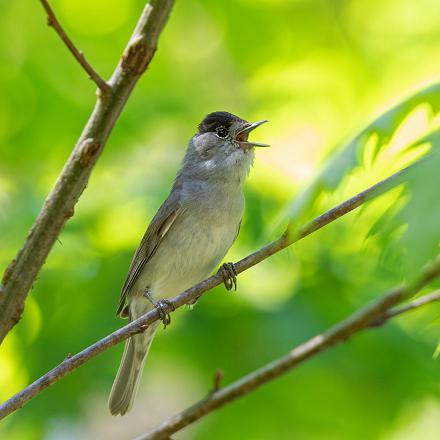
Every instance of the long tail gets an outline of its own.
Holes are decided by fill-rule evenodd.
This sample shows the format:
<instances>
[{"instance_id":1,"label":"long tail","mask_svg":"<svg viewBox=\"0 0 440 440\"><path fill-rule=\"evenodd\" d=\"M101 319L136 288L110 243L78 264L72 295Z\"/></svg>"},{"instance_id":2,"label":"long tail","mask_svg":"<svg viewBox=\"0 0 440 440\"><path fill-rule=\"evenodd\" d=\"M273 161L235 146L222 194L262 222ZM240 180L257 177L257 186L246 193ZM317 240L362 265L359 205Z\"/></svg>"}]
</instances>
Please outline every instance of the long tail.
<instances>
[{"instance_id":1,"label":"long tail","mask_svg":"<svg viewBox=\"0 0 440 440\"><path fill-rule=\"evenodd\" d=\"M158 326L153 324L143 333L132 337L126 341L125 347L120 366L111 390L108 404L112 415L123 415L131 409L139 386L143 366L156 330Z\"/></svg>"}]
</instances>

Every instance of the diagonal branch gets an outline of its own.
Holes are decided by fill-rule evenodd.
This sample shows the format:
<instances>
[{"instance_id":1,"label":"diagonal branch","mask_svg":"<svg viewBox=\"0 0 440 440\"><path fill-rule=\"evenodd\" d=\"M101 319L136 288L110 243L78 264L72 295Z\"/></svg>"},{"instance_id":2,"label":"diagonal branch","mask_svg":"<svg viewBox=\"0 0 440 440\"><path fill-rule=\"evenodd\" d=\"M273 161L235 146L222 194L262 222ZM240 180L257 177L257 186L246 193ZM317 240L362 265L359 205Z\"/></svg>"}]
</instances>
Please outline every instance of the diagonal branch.
<instances>
[{"instance_id":1,"label":"diagonal branch","mask_svg":"<svg viewBox=\"0 0 440 440\"><path fill-rule=\"evenodd\" d=\"M424 295L406 304L388 311L388 312L384 313L381 319L385 322L390 319L397 316L410 311L415 310L424 306L440 300L440 290L437 290L429 294Z\"/></svg>"},{"instance_id":2,"label":"diagonal branch","mask_svg":"<svg viewBox=\"0 0 440 440\"><path fill-rule=\"evenodd\" d=\"M110 87L93 68L86 59L83 52L79 51L64 30L56 17L54 12L47 0L40 0L47 14L47 23L55 30L67 47L74 57L88 74L89 78L94 81L104 96L110 93Z\"/></svg>"},{"instance_id":3,"label":"diagonal branch","mask_svg":"<svg viewBox=\"0 0 440 440\"><path fill-rule=\"evenodd\" d=\"M156 50L159 36L166 22L173 4L175 0L150 0L144 9L132 36L127 45L119 63L109 81L111 92L105 99L98 98L94 109L78 141L39 213L21 249L5 271L0 287L0 344L11 328L20 320L28 292L65 223L74 213L74 207L86 186L93 168L104 147L111 132L136 83L151 61Z\"/></svg>"},{"instance_id":4,"label":"diagonal branch","mask_svg":"<svg viewBox=\"0 0 440 440\"><path fill-rule=\"evenodd\" d=\"M225 387L211 393L205 398L178 414L164 421L148 433L138 437L134 440L161 440L170 438L170 435L193 423L206 415L239 398L250 393L262 385L280 376L306 361L317 354L336 345L344 342L354 335L368 328L375 327L377 320L384 322L391 318L430 303L440 300L440 294L439 290L415 300L400 308L393 309L392 307L425 285L431 279L431 275L421 278L420 283L413 288L409 286L395 289L346 318L323 333L319 334L293 349L286 355L271 362ZM440 259L437 263L436 276L440 275Z\"/></svg>"},{"instance_id":5,"label":"diagonal branch","mask_svg":"<svg viewBox=\"0 0 440 440\"><path fill-rule=\"evenodd\" d=\"M20 408L26 403L48 387L107 349L127 339L132 336L145 330L147 326L159 319L159 314L155 308L146 314L93 344L75 355L70 357L27 387L12 397L0 407L0 419ZM298 234L286 233L281 237L235 264L237 273L241 273L279 251L307 236L355 209L364 203L403 183L408 173L418 165L419 161L376 184L326 212L298 230ZM163 307L164 312L168 313L183 305L191 302L212 288L222 283L222 275L216 274L171 299L168 304Z\"/></svg>"}]
</instances>

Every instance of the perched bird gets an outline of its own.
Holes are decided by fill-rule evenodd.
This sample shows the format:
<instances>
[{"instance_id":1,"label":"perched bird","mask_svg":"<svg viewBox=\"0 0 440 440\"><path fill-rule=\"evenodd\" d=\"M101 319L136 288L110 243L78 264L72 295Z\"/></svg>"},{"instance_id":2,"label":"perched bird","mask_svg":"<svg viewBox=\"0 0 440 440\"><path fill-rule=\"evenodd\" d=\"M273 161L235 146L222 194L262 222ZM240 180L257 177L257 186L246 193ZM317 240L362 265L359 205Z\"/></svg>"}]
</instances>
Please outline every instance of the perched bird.
<instances>
[{"instance_id":1,"label":"perched bird","mask_svg":"<svg viewBox=\"0 0 440 440\"><path fill-rule=\"evenodd\" d=\"M206 116L198 127L198 131L190 141L181 168L176 177L170 193L152 220L132 260L125 283L122 288L117 314L132 321L157 306L160 313L165 301L209 276L220 263L235 240L239 231L244 207L243 185L254 158L254 147L265 147L269 145L248 141L248 134L267 120L250 123L228 112L218 111ZM144 362L159 322L155 322L147 328L145 332L131 337L126 343L122 360L109 397L109 410L114 415L124 415L132 406L139 384ZM230 289L236 282L236 274L232 263L226 263L221 268L226 288ZM170 319L161 311L164 324Z\"/></svg>"}]
</instances>

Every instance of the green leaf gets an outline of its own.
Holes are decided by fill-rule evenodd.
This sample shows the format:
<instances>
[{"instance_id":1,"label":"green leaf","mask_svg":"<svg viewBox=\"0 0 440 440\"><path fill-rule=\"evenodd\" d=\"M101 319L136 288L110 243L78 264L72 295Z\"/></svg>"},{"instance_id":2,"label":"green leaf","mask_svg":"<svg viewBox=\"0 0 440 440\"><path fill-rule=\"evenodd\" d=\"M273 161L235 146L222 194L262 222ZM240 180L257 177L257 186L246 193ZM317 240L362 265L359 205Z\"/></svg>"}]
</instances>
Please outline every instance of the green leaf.
<instances>
[{"instance_id":1,"label":"green leaf","mask_svg":"<svg viewBox=\"0 0 440 440\"><path fill-rule=\"evenodd\" d=\"M433 113L437 113L440 108L440 81L416 93L395 106L371 122L333 155L310 185L298 194L287 210L287 214L289 221L289 227L307 212L323 192L335 189L347 175L357 166L361 164L360 158L368 142L374 141L373 162L377 157L382 148L386 145L399 126L410 113L417 107L423 104L428 104L431 108ZM424 141L429 142L433 140L427 136Z\"/></svg>"},{"instance_id":2,"label":"green leaf","mask_svg":"<svg viewBox=\"0 0 440 440\"><path fill-rule=\"evenodd\" d=\"M430 160L425 160L411 175L408 181L406 190L409 196L407 202L397 217L401 223L407 225L406 232L401 236L400 244L406 251L404 255L404 267L407 275L411 276L418 272L423 265L439 253L440 233L440 199L439 195L440 183L440 143L433 144L433 152L428 156Z\"/></svg>"},{"instance_id":3,"label":"green leaf","mask_svg":"<svg viewBox=\"0 0 440 440\"><path fill-rule=\"evenodd\" d=\"M439 357L440 353L440 341L437 346L433 356L435 360L436 359Z\"/></svg>"}]
</instances>

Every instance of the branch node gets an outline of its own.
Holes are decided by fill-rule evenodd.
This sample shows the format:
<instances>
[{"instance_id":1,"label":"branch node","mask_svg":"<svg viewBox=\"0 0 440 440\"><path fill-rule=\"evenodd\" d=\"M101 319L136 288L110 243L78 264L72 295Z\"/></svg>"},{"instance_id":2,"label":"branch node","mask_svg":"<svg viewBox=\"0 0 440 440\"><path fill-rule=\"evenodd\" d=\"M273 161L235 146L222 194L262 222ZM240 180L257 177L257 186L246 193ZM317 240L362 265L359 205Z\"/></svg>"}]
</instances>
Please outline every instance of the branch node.
<instances>
[{"instance_id":1,"label":"branch node","mask_svg":"<svg viewBox=\"0 0 440 440\"><path fill-rule=\"evenodd\" d=\"M214 375L213 384L213 388L211 392L212 393L219 391L219 390L221 386L221 382L224 376L224 372L220 369L217 369Z\"/></svg>"},{"instance_id":2,"label":"branch node","mask_svg":"<svg viewBox=\"0 0 440 440\"><path fill-rule=\"evenodd\" d=\"M132 41L132 42L126 49L123 54L121 60L121 68L126 72L134 76L138 76L142 74L146 69L156 50L156 47L150 47L143 36L139 36Z\"/></svg>"},{"instance_id":3,"label":"branch node","mask_svg":"<svg viewBox=\"0 0 440 440\"><path fill-rule=\"evenodd\" d=\"M16 264L16 259L15 257L7 267L4 273L2 281L2 284L6 284L8 281L15 268Z\"/></svg>"},{"instance_id":4,"label":"branch node","mask_svg":"<svg viewBox=\"0 0 440 440\"><path fill-rule=\"evenodd\" d=\"M371 321L370 326L373 327L381 327L385 325L388 321L388 319L389 317L385 314L382 315L377 317Z\"/></svg>"},{"instance_id":5,"label":"branch node","mask_svg":"<svg viewBox=\"0 0 440 440\"><path fill-rule=\"evenodd\" d=\"M68 209L65 215L65 219L67 220L73 216L74 214L74 207L70 207L72 208Z\"/></svg>"},{"instance_id":6,"label":"branch node","mask_svg":"<svg viewBox=\"0 0 440 440\"><path fill-rule=\"evenodd\" d=\"M97 153L100 147L100 143L92 138L86 138L81 144L79 148L80 162L83 167L88 167L91 163L96 157L96 153Z\"/></svg>"}]
</instances>

